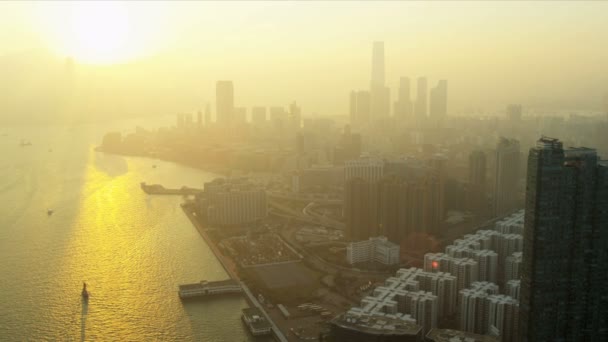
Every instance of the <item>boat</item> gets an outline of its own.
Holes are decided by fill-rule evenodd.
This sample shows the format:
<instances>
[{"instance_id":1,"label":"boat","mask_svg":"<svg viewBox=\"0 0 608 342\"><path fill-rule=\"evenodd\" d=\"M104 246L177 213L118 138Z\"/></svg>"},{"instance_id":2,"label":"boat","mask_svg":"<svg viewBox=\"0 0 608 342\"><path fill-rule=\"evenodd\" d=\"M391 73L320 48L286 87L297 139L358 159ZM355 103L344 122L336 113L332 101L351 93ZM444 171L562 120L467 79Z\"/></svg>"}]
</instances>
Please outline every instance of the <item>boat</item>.
<instances>
[{"instance_id":1,"label":"boat","mask_svg":"<svg viewBox=\"0 0 608 342\"><path fill-rule=\"evenodd\" d=\"M54 213L54 210L52 209L47 209L47 215L50 216Z\"/></svg>"},{"instance_id":2,"label":"boat","mask_svg":"<svg viewBox=\"0 0 608 342\"><path fill-rule=\"evenodd\" d=\"M248 328L252 335L257 336L266 335L271 333L272 327L261 311L255 307L250 308L246 308L242 309L242 313L241 318Z\"/></svg>"},{"instance_id":3,"label":"boat","mask_svg":"<svg viewBox=\"0 0 608 342\"><path fill-rule=\"evenodd\" d=\"M83 282L82 297L84 300L88 300L89 296L89 294L87 290L87 286L85 282Z\"/></svg>"}]
</instances>

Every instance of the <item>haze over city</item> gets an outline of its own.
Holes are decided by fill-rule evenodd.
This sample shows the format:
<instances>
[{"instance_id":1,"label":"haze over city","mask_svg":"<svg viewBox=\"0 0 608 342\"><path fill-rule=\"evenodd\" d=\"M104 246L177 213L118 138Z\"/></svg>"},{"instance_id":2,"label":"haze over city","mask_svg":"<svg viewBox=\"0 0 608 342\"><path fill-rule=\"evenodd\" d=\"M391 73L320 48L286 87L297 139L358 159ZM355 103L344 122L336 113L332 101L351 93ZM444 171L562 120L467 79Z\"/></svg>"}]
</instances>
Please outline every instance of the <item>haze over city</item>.
<instances>
[{"instance_id":1,"label":"haze over city","mask_svg":"<svg viewBox=\"0 0 608 342\"><path fill-rule=\"evenodd\" d=\"M50 116L69 116L81 121L82 116L115 117L126 115L164 114L178 110L185 111L201 109L212 100L214 79L234 80L238 92L236 102L243 106L276 105L290 99L299 101L307 114L344 115L349 111L343 99L349 89L368 86L369 42L379 40L386 42L387 86L395 89L402 75L451 80L450 114L467 115L480 112L499 113L507 102L518 102L537 109L600 109L604 85L608 82L605 63L608 58L608 26L603 15L608 7L604 2L497 2L473 2L285 2L250 3L246 2L116 3L78 3L2 2L1 7L0 66L3 76L2 101L3 117L32 116L44 121ZM36 94L38 101L28 104L27 95ZM71 58L73 66L65 70L65 58Z\"/></svg>"},{"instance_id":2,"label":"haze over city","mask_svg":"<svg viewBox=\"0 0 608 342\"><path fill-rule=\"evenodd\" d=\"M608 341L608 71L608 2L390 2L378 1L288 2L50 1L0 3L0 198L0 341L160 341L479 342Z\"/></svg>"}]
</instances>

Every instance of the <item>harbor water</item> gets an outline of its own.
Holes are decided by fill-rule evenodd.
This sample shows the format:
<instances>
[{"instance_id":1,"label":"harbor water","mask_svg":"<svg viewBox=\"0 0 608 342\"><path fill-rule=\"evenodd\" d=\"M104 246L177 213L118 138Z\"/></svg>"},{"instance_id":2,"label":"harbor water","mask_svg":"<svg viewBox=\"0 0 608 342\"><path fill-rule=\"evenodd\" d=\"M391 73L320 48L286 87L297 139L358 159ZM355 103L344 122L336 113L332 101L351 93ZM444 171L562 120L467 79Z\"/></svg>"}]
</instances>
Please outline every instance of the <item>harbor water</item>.
<instances>
[{"instance_id":1,"label":"harbor water","mask_svg":"<svg viewBox=\"0 0 608 342\"><path fill-rule=\"evenodd\" d=\"M203 182L213 180L214 174L170 163L144 158L116 156L93 151L105 132L112 130L123 131L141 123L135 120L101 125L82 124L46 127L0 127L0 261L0 341L261 341L250 335L240 318L242 308L247 307L246 300L238 296L216 297L203 301L181 302L177 294L178 284L227 279L227 274L179 206L182 200L179 196L149 196L140 189L140 182L159 183L169 187L202 187ZM82 303L81 292L83 280L87 283L90 296L88 304ZM143 126L149 128L170 123L161 121L152 124L148 119ZM31 142L31 146L20 146L24 139Z\"/></svg>"}]
</instances>

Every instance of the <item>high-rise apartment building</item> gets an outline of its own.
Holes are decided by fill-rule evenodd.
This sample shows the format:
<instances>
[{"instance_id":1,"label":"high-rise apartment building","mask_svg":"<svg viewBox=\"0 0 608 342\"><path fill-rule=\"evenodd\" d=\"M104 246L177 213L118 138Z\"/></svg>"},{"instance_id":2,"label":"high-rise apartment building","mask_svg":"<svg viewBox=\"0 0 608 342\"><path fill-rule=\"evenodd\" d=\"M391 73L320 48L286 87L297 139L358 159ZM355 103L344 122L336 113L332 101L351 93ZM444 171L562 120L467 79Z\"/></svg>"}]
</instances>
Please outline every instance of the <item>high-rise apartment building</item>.
<instances>
[{"instance_id":1,"label":"high-rise apartment building","mask_svg":"<svg viewBox=\"0 0 608 342\"><path fill-rule=\"evenodd\" d=\"M413 112L413 104L411 100L410 87L410 79L406 77L401 77L400 80L397 100L394 105L394 116L397 120L402 122L406 122L412 118Z\"/></svg>"},{"instance_id":2,"label":"high-rise apartment building","mask_svg":"<svg viewBox=\"0 0 608 342\"><path fill-rule=\"evenodd\" d=\"M469 201L468 206L471 211L478 214L482 214L486 208L486 188L487 178L486 174L487 166L485 153L482 151L472 151L469 157L468 197Z\"/></svg>"},{"instance_id":3,"label":"high-rise apartment building","mask_svg":"<svg viewBox=\"0 0 608 342\"><path fill-rule=\"evenodd\" d=\"M429 105L429 114L430 118L438 121L444 119L447 115L447 99L448 93L447 84L447 80L440 80L436 86L430 90Z\"/></svg>"},{"instance_id":4,"label":"high-rise apartment building","mask_svg":"<svg viewBox=\"0 0 608 342\"><path fill-rule=\"evenodd\" d=\"M586 148L576 148L564 149L560 140L543 137L530 150L528 160L523 257L521 268L520 317L520 341L608 341L608 296L606 290L608 279L608 162L600 161L594 149Z\"/></svg>"},{"instance_id":5,"label":"high-rise apartment building","mask_svg":"<svg viewBox=\"0 0 608 342\"><path fill-rule=\"evenodd\" d=\"M520 157L520 146L518 141L514 139L507 139L501 137L497 145L496 154L496 172L494 198L494 212L496 217L503 216L512 212L518 209L519 169Z\"/></svg>"},{"instance_id":6,"label":"high-rise apartment building","mask_svg":"<svg viewBox=\"0 0 608 342\"><path fill-rule=\"evenodd\" d=\"M234 92L233 85L232 81L217 81L216 86L216 122L223 125L228 125L232 123L232 119L234 110Z\"/></svg>"},{"instance_id":7,"label":"high-rise apartment building","mask_svg":"<svg viewBox=\"0 0 608 342\"><path fill-rule=\"evenodd\" d=\"M419 77L417 80L417 93L416 100L414 105L414 109L415 115L417 120L420 121L424 120L427 116L427 77Z\"/></svg>"}]
</instances>

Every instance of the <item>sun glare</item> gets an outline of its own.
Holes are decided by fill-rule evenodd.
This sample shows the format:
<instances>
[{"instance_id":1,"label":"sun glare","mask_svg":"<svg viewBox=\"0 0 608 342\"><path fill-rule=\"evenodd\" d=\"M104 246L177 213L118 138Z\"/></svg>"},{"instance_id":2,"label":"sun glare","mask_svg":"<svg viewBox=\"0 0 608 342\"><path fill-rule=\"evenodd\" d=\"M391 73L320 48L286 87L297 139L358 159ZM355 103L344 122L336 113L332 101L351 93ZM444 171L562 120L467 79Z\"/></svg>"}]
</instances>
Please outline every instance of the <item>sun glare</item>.
<instances>
[{"instance_id":1,"label":"sun glare","mask_svg":"<svg viewBox=\"0 0 608 342\"><path fill-rule=\"evenodd\" d=\"M42 15L46 18L49 39L52 49L63 56L69 56L82 63L95 64L107 64L122 63L142 57L151 52L158 25L154 22L156 18L148 12L135 11L129 8L129 3L113 2L90 2L72 2L60 7L55 6L45 8Z\"/></svg>"}]
</instances>

